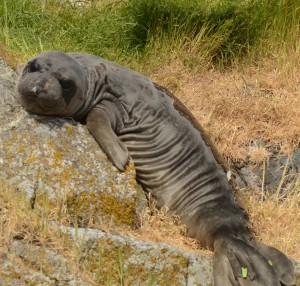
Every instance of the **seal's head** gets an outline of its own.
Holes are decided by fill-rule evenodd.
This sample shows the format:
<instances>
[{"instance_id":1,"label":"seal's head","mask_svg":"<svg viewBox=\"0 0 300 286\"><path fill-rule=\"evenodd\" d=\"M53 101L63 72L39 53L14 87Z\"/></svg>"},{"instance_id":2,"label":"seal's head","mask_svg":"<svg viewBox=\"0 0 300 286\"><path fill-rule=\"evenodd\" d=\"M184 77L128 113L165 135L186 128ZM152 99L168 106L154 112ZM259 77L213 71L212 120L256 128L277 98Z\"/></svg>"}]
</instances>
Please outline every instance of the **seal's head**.
<instances>
[{"instance_id":1,"label":"seal's head","mask_svg":"<svg viewBox=\"0 0 300 286\"><path fill-rule=\"evenodd\" d=\"M67 54L62 52L45 52L32 59L26 64L19 81L17 88L17 93L21 103L28 111L39 114L50 115L56 115L60 116L71 117L78 112L85 102L86 77L83 69L78 62Z\"/></svg>"}]
</instances>

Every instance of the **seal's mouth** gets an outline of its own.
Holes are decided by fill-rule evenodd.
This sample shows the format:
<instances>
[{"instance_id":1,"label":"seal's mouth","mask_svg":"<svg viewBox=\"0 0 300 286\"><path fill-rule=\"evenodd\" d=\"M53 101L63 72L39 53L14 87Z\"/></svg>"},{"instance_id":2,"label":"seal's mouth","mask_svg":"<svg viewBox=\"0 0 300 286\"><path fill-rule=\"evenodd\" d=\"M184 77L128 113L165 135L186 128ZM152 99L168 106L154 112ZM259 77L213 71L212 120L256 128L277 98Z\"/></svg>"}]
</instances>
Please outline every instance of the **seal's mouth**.
<instances>
[{"instance_id":1,"label":"seal's mouth","mask_svg":"<svg viewBox=\"0 0 300 286\"><path fill-rule=\"evenodd\" d=\"M18 91L21 105L27 110L33 113L43 114L47 114L55 112L59 103L62 104L60 101L60 96L56 94L52 93L52 94L47 93L46 91L38 88L38 86L34 86L33 88L29 88L24 91L25 90Z\"/></svg>"}]
</instances>

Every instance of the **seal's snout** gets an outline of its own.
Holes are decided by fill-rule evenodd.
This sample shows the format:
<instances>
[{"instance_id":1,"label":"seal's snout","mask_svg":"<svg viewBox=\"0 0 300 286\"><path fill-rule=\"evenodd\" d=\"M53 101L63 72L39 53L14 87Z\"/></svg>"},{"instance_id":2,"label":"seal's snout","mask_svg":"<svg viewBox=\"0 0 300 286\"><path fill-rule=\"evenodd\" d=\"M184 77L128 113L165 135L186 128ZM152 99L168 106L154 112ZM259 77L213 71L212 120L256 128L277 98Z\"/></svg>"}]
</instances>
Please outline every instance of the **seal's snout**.
<instances>
[{"instance_id":1,"label":"seal's snout","mask_svg":"<svg viewBox=\"0 0 300 286\"><path fill-rule=\"evenodd\" d=\"M49 89L49 85L50 83L51 85L52 81L49 83L47 81L43 82L39 82L41 81L35 83L32 89L29 90L33 93L33 94L38 95L42 93L47 93Z\"/></svg>"}]
</instances>

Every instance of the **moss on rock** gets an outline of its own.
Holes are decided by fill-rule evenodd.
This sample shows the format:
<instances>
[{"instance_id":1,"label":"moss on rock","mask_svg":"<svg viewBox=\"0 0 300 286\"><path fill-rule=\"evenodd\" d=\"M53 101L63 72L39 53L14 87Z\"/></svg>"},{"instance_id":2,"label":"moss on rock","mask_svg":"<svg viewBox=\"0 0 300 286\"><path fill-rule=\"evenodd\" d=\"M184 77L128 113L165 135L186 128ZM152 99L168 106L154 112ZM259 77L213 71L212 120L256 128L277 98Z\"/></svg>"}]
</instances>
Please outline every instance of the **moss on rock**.
<instances>
[{"instance_id":1,"label":"moss on rock","mask_svg":"<svg viewBox=\"0 0 300 286\"><path fill-rule=\"evenodd\" d=\"M64 227L60 228L63 233L68 233L74 241L74 245L80 245L80 249L78 253L80 257L80 265L81 269L90 275L97 285L106 285L107 281L110 281L111 285L128 285L132 286L147 285L176 285L180 286L185 285L194 286L198 285L207 286L212 286L211 271L211 262L209 257L190 254L183 252L164 244L160 244L145 242L121 236L114 235L96 230L84 228L69 228ZM202 268L208 269L204 275ZM192 278L188 277L193 274Z\"/></svg>"}]
</instances>

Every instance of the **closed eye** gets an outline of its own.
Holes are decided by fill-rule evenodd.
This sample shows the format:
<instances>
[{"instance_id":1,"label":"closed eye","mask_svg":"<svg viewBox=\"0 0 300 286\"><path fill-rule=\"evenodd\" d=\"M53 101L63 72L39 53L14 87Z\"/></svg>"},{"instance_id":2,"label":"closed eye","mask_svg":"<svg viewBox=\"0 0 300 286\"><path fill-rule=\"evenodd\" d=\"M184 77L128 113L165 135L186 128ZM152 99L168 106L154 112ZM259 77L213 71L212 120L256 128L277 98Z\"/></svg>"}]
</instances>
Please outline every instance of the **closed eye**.
<instances>
[{"instance_id":1,"label":"closed eye","mask_svg":"<svg viewBox=\"0 0 300 286\"><path fill-rule=\"evenodd\" d=\"M62 79L59 81L61 86L63 89L67 89L71 88L72 84L72 81L70 80L64 79Z\"/></svg>"}]
</instances>

